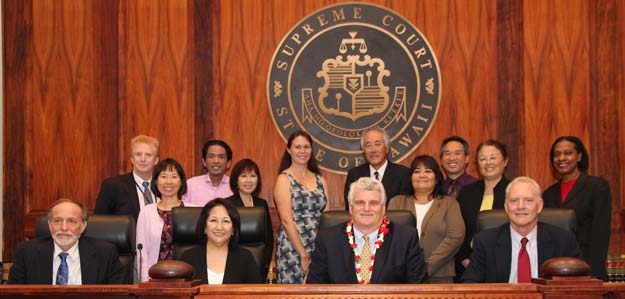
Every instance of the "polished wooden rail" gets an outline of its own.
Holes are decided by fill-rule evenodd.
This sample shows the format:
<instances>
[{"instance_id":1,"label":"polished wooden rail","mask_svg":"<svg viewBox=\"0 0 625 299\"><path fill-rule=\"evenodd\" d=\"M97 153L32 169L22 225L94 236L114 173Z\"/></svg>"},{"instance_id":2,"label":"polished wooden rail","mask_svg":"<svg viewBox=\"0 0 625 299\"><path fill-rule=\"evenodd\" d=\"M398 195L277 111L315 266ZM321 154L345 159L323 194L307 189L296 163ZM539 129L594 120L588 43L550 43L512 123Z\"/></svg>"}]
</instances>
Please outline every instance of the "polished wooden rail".
<instances>
[{"instance_id":1,"label":"polished wooden rail","mask_svg":"<svg viewBox=\"0 0 625 299\"><path fill-rule=\"evenodd\" d=\"M246 299L250 298L341 299L369 298L374 299L398 299L402 298L411 299L493 299L497 298L516 299L534 298L555 299L596 299L600 298L617 299L625 299L625 283L611 283L589 284L581 281L571 284L546 285L534 284L451 284L429 285L294 285L205 285L190 287L159 287L158 284L144 285L71 286L67 287L40 285L0 285L0 298L88 298L95 299L116 298L189 298L207 298Z\"/></svg>"}]
</instances>

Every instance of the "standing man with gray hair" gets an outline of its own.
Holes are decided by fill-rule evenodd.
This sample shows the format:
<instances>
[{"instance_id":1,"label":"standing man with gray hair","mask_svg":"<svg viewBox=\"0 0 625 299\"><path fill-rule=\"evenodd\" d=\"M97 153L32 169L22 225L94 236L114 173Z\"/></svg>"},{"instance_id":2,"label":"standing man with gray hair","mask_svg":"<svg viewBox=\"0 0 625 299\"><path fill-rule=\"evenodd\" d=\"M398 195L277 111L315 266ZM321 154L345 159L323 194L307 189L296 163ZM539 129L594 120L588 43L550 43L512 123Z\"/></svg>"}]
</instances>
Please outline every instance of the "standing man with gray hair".
<instances>
[{"instance_id":1,"label":"standing man with gray hair","mask_svg":"<svg viewBox=\"0 0 625 299\"><path fill-rule=\"evenodd\" d=\"M529 177L517 177L507 187L504 207L509 219L507 223L478 233L473 240L473 250L469 265L462 278L462 282L469 283L530 283L531 279L539 276L539 268L546 260L556 257L572 257L581 258L581 253L574 235L570 232L558 227L546 223L538 222L538 216L543 208L543 201L539 184Z\"/></svg>"},{"instance_id":2,"label":"standing man with gray hair","mask_svg":"<svg viewBox=\"0 0 625 299\"><path fill-rule=\"evenodd\" d=\"M154 167L159 161L159 143L157 139L146 135L138 135L131 140L130 145L130 160L133 166L133 170L129 173L108 178L103 181L96 202L96 206L93 214L132 215L137 220L140 211L146 204L156 203L158 199L150 190L150 184Z\"/></svg>"},{"instance_id":3,"label":"standing man with gray hair","mask_svg":"<svg viewBox=\"0 0 625 299\"><path fill-rule=\"evenodd\" d=\"M386 218L386 197L384 187L380 181L365 176L350 185L348 197L351 220L346 223L319 232L315 244L315 249L312 255L310 269L307 279L307 283L329 284L367 284L371 283L384 284L422 283L426 280L427 274L423 253L419 245L417 230L413 227L393 223Z\"/></svg>"},{"instance_id":4,"label":"standing man with gray hair","mask_svg":"<svg viewBox=\"0 0 625 299\"><path fill-rule=\"evenodd\" d=\"M390 138L388 134L384 129L377 127L372 127L364 132L361 138L361 146L367 163L361 165L353 168L348 171L344 188L344 193L345 209L349 210L348 193L351 184L361 177L369 177L382 182L388 199L400 194L412 194L411 175L409 167L394 163L388 160L388 156L390 148Z\"/></svg>"}]
</instances>

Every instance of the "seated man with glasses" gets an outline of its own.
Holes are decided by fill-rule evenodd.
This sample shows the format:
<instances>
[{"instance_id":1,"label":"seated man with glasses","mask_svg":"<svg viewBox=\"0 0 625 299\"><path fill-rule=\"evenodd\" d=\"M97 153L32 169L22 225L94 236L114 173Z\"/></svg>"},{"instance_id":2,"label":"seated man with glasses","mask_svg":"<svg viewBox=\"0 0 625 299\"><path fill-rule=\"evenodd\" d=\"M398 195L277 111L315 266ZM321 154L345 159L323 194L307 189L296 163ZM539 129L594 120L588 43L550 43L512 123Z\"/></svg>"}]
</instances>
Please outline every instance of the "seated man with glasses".
<instances>
[{"instance_id":1,"label":"seated man with glasses","mask_svg":"<svg viewBox=\"0 0 625 299\"><path fill-rule=\"evenodd\" d=\"M319 232L311 259L311 264L306 283L333 284L367 284L371 283L382 284L423 283L426 279L427 275L423 252L419 245L417 230L415 228L393 223L385 217L386 205L386 197L384 187L380 181L367 177L363 177L351 184L348 195L351 220L343 224Z\"/></svg>"},{"instance_id":2,"label":"seated man with glasses","mask_svg":"<svg viewBox=\"0 0 625 299\"><path fill-rule=\"evenodd\" d=\"M51 205L48 211L48 221L51 237L45 237L33 239L20 244L16 248L12 266L9 273L8 284L43 284L66 285L97 284L123 284L123 269L119 261L117 249L110 243L81 236L87 225L88 210L81 204L69 199L60 199Z\"/></svg>"}]
</instances>

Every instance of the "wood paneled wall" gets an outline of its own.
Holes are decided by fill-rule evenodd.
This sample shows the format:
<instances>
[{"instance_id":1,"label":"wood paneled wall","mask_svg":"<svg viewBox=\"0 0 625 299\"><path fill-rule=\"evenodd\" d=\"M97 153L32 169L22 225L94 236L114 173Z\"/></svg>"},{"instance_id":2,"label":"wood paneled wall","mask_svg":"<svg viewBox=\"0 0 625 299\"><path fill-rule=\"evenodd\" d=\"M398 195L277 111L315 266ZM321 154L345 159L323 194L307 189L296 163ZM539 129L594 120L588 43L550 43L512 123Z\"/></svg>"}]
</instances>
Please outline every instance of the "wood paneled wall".
<instances>
[{"instance_id":1,"label":"wood paneled wall","mask_svg":"<svg viewBox=\"0 0 625 299\"><path fill-rule=\"evenodd\" d=\"M4 216L4 260L11 257L14 246L32 230L34 218L44 213L48 205L59 197L72 197L93 208L101 180L129 170L129 139L142 132L157 137L161 143L160 156L179 159L190 176L202 174L200 146L210 138L221 138L233 146L234 161L248 157L258 162L264 179L262 197L270 199L285 143L276 130L269 114L265 88L270 59L283 36L301 19L316 10L339 1L223 0L155 0L3 0L4 92ZM549 146L558 135L579 135L591 152L591 173L608 178L613 191L612 252L625 252L623 196L625 189L625 99L625 2L617 0L533 0L429 1L389 0L372 2L389 7L415 24L429 41L438 58L443 84L441 104L434 127L411 157L401 162L408 165L413 156L426 153L437 156L441 139L452 134L462 135L474 146L488 138L500 139L508 145L510 160L507 176L527 175L536 178L544 188L554 182L548 159ZM341 208L344 175L323 172L330 186L331 208ZM474 162L468 170L476 174Z\"/></svg>"}]
</instances>

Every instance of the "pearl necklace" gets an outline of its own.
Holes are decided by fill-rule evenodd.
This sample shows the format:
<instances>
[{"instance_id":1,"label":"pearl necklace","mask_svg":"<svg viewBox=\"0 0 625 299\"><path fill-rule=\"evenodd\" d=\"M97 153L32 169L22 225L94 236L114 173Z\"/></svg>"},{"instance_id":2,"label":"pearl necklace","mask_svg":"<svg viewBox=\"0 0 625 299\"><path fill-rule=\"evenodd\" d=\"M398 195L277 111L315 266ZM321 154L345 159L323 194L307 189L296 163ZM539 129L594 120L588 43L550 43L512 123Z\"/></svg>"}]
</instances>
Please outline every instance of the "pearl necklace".
<instances>
[{"instance_id":1,"label":"pearl necklace","mask_svg":"<svg viewBox=\"0 0 625 299\"><path fill-rule=\"evenodd\" d=\"M346 225L346 233L348 237L348 242L354 253L355 268L358 284L367 284L371 281L365 281L361 278L360 274L361 270L360 263L360 256L357 251L357 245L354 241L353 226L353 222L351 219ZM390 223L386 216L384 216L382 223L378 231L378 235L376 240L374 243L375 245L371 253L371 265L369 270L373 273L373 269L375 260L375 255L378 249L384 244L384 236L388 234L389 230L387 227Z\"/></svg>"}]
</instances>

